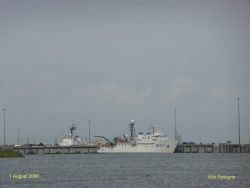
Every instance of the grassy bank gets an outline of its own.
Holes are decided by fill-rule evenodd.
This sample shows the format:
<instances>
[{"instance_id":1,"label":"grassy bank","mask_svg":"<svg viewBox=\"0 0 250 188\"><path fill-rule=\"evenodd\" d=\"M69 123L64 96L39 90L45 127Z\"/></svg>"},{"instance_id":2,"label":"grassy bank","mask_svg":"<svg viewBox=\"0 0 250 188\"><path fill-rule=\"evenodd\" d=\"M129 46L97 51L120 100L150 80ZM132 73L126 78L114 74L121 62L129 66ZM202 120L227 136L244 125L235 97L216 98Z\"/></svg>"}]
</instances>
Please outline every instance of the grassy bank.
<instances>
[{"instance_id":1,"label":"grassy bank","mask_svg":"<svg viewBox=\"0 0 250 188\"><path fill-rule=\"evenodd\" d=\"M3 149L0 148L0 158L12 158L21 157L25 157L22 155L23 154L17 151L15 151L12 149L7 148L5 149L1 148Z\"/></svg>"}]
</instances>

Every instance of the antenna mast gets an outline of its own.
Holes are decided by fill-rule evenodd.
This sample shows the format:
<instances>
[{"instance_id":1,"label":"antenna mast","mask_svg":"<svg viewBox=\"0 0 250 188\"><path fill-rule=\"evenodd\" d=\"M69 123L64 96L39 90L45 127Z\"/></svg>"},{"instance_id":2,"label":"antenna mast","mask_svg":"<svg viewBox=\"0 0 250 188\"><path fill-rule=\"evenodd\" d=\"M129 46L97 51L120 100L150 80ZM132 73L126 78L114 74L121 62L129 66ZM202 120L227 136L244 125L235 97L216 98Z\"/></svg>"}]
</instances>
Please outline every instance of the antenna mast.
<instances>
[{"instance_id":1,"label":"antenna mast","mask_svg":"<svg viewBox=\"0 0 250 188\"><path fill-rule=\"evenodd\" d=\"M134 139L136 135L135 129L134 124L135 126L135 121L133 120L132 119L129 125L130 131L130 139L133 140L134 140Z\"/></svg>"},{"instance_id":2,"label":"antenna mast","mask_svg":"<svg viewBox=\"0 0 250 188\"><path fill-rule=\"evenodd\" d=\"M70 134L71 140L73 137L73 132L76 128L75 124L76 125L73 121L73 124L71 128L70 129Z\"/></svg>"}]
</instances>

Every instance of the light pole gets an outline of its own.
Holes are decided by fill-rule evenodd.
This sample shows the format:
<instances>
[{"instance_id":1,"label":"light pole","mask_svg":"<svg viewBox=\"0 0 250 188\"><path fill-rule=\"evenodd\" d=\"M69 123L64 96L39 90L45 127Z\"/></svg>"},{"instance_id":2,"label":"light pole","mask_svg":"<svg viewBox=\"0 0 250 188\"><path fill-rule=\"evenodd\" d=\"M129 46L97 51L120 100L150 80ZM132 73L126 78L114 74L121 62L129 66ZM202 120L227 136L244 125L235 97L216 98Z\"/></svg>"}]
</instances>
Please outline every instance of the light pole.
<instances>
[{"instance_id":1,"label":"light pole","mask_svg":"<svg viewBox=\"0 0 250 188\"><path fill-rule=\"evenodd\" d=\"M239 146L241 144L240 133L240 97L238 97L238 127L239 131L238 129L239 133L238 131L239 137Z\"/></svg>"},{"instance_id":2,"label":"light pole","mask_svg":"<svg viewBox=\"0 0 250 188\"><path fill-rule=\"evenodd\" d=\"M3 108L3 114L4 118L3 116L4 120L4 145L6 145L6 122L5 113L7 109L5 108Z\"/></svg>"},{"instance_id":3,"label":"light pole","mask_svg":"<svg viewBox=\"0 0 250 188\"><path fill-rule=\"evenodd\" d=\"M90 133L90 126L91 120L88 120L89 124L89 144L91 142Z\"/></svg>"},{"instance_id":4,"label":"light pole","mask_svg":"<svg viewBox=\"0 0 250 188\"><path fill-rule=\"evenodd\" d=\"M175 113L175 141L177 138L176 125L176 113L177 109L176 108L174 109Z\"/></svg>"},{"instance_id":5,"label":"light pole","mask_svg":"<svg viewBox=\"0 0 250 188\"><path fill-rule=\"evenodd\" d=\"M20 137L19 136L20 130L18 128L18 138L17 142L18 140L18 146L20 142L19 141Z\"/></svg>"}]
</instances>

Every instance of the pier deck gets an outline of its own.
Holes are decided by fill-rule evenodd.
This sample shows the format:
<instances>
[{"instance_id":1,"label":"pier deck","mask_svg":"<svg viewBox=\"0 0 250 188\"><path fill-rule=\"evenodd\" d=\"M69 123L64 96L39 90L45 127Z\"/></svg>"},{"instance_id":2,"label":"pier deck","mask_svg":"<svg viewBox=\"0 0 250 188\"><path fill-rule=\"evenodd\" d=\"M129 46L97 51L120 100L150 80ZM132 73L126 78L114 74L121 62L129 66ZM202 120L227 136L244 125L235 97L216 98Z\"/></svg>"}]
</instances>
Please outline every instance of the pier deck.
<instances>
[{"instance_id":1,"label":"pier deck","mask_svg":"<svg viewBox=\"0 0 250 188\"><path fill-rule=\"evenodd\" d=\"M235 144L227 144L223 143L221 144L181 144L176 147L175 152L176 153L250 153L250 144L245 144L241 145Z\"/></svg>"},{"instance_id":2,"label":"pier deck","mask_svg":"<svg viewBox=\"0 0 250 188\"><path fill-rule=\"evenodd\" d=\"M176 153L250 153L250 144L245 144L241 145L235 144L229 144L223 143L221 144L181 144L176 147L175 152ZM11 148L15 151L18 151L24 155L29 154L36 154L40 155L47 154L84 154L97 153L97 147L95 146L69 146L65 147L55 146L17 146L19 147L15 147Z\"/></svg>"},{"instance_id":3,"label":"pier deck","mask_svg":"<svg viewBox=\"0 0 250 188\"><path fill-rule=\"evenodd\" d=\"M84 154L95 153L97 152L97 148L94 146L69 146L65 147L55 146L34 146L30 147L26 146L22 146L20 147L16 147L12 148L16 151L20 151L19 152L25 155L28 154L66 154Z\"/></svg>"}]
</instances>

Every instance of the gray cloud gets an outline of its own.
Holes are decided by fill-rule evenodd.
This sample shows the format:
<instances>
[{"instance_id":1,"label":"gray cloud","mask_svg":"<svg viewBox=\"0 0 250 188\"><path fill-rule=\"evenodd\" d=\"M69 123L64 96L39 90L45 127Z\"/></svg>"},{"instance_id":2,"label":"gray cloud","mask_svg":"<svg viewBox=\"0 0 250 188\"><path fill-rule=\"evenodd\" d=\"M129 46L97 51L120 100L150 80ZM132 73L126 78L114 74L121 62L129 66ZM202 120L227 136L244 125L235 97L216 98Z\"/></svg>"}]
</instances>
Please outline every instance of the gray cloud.
<instances>
[{"instance_id":1,"label":"gray cloud","mask_svg":"<svg viewBox=\"0 0 250 188\"><path fill-rule=\"evenodd\" d=\"M241 95L242 131L242 142L250 142L248 135L250 119L250 95L249 79L250 39L250 3L244 0L236 1L224 1L104 1L76 1L72 2L64 1L0 1L0 105L7 107L8 137L9 142L15 142L17 129L21 129L23 142L29 137L46 142L51 142L69 127L74 119L79 125L79 132L84 138L87 134L88 119L93 119L93 131L110 137L127 130L127 124L131 118L136 120L138 129L147 129L150 121L173 137L173 109L178 107L178 130L185 140L200 142L223 142L227 140L237 141L237 96Z\"/></svg>"}]
</instances>

